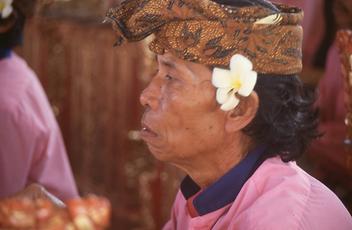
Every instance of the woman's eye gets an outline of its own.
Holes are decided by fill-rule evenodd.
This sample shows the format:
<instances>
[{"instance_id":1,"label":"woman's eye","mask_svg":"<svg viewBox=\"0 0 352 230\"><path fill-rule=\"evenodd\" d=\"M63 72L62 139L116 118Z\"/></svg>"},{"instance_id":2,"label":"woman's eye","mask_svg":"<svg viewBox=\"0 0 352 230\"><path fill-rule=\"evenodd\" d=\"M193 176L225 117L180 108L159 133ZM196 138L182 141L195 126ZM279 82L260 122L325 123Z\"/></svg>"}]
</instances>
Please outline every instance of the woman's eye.
<instances>
[{"instance_id":1,"label":"woman's eye","mask_svg":"<svg viewBox=\"0 0 352 230\"><path fill-rule=\"evenodd\" d=\"M157 70L152 71L152 75L150 76L154 76L158 74L159 70L160 69L155 69Z\"/></svg>"},{"instance_id":2,"label":"woman's eye","mask_svg":"<svg viewBox=\"0 0 352 230\"><path fill-rule=\"evenodd\" d=\"M166 80L173 80L173 77L169 75L167 75L165 76Z\"/></svg>"}]
</instances>

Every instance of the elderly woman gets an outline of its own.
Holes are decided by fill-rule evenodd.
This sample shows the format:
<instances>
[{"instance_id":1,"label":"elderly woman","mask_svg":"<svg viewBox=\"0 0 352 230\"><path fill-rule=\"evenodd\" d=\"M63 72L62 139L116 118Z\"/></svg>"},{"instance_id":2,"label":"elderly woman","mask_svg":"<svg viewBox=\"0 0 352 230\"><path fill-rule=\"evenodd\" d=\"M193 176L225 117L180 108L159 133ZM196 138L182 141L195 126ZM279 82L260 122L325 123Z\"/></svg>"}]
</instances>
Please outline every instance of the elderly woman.
<instances>
[{"instance_id":1,"label":"elderly woman","mask_svg":"<svg viewBox=\"0 0 352 230\"><path fill-rule=\"evenodd\" d=\"M281 5L275 5L263 0L202 1L190 0L128 0L107 13L107 20L111 21L118 35L117 46L129 41L139 41L152 34L156 37L150 45L151 50L158 54L158 71L140 97L141 104L146 108L142 121L142 136L154 156L158 159L175 165L189 175L182 182L173 207L170 221L166 224L165 229L332 229L352 229L352 218L339 200L328 188L306 173L294 162L305 150L311 140L317 137L317 113L312 108L313 98L302 85L297 75L302 69L301 58L302 30L299 24L302 18L301 10Z\"/></svg>"}]
</instances>

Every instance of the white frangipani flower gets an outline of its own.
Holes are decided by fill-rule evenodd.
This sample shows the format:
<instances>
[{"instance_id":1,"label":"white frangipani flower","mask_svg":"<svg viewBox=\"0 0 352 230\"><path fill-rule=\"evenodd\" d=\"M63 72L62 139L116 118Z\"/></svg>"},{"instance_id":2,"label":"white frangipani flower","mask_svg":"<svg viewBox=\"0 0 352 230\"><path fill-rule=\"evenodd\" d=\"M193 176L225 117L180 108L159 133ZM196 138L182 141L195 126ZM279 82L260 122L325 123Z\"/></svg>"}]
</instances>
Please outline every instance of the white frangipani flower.
<instances>
[{"instance_id":1,"label":"white frangipani flower","mask_svg":"<svg viewBox=\"0 0 352 230\"><path fill-rule=\"evenodd\" d=\"M217 88L216 99L219 104L221 104L221 110L228 111L233 109L239 104L239 100L236 95L237 93L242 96L246 97L250 95L253 90L256 83L257 77L257 73L252 70L253 66L251 61L242 55L236 54L231 58L230 65L230 70L223 69L219 68L214 68L212 78L212 84Z\"/></svg>"},{"instance_id":2,"label":"white frangipani flower","mask_svg":"<svg viewBox=\"0 0 352 230\"><path fill-rule=\"evenodd\" d=\"M12 4L13 0L0 0L0 10L1 18L4 19L10 16L13 10Z\"/></svg>"}]
</instances>

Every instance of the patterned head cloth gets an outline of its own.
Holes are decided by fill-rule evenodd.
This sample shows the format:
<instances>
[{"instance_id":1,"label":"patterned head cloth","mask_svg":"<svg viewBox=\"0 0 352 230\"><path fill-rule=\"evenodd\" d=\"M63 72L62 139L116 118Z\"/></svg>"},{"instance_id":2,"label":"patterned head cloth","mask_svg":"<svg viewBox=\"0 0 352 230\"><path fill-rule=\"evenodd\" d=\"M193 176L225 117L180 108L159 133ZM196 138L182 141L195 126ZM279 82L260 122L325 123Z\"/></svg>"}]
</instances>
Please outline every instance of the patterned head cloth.
<instances>
[{"instance_id":1,"label":"patterned head cloth","mask_svg":"<svg viewBox=\"0 0 352 230\"><path fill-rule=\"evenodd\" d=\"M235 7L222 5L209 0L126 0L117 7L109 10L106 17L113 25L118 37L116 45L120 45L126 42L139 41L154 33L155 38L150 45L150 49L158 55L168 51L179 58L213 67L228 68L231 57L235 54L242 54L251 60L255 71L265 74L295 74L300 72L302 68L302 49L301 51L303 33L300 24L304 13L299 9L277 4L278 12L261 6Z\"/></svg>"}]
</instances>

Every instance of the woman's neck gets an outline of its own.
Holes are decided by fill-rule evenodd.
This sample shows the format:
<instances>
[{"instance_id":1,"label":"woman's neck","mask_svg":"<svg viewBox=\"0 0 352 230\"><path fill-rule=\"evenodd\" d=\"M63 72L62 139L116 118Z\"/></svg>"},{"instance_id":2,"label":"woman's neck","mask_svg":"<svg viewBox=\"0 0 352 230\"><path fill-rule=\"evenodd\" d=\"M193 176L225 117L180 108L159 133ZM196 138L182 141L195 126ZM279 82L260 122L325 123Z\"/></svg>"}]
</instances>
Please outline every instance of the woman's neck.
<instances>
[{"instance_id":1,"label":"woman's neck","mask_svg":"<svg viewBox=\"0 0 352 230\"><path fill-rule=\"evenodd\" d=\"M215 152L207 153L202 154L198 159L188 159L187 163L182 165L178 164L176 166L180 168L184 171L202 188L207 187L212 184L224 175L231 169L240 163L250 150L252 144L250 138L244 135L241 135L236 138L238 141L232 141L226 145L223 145L227 148L219 149Z\"/></svg>"}]
</instances>

